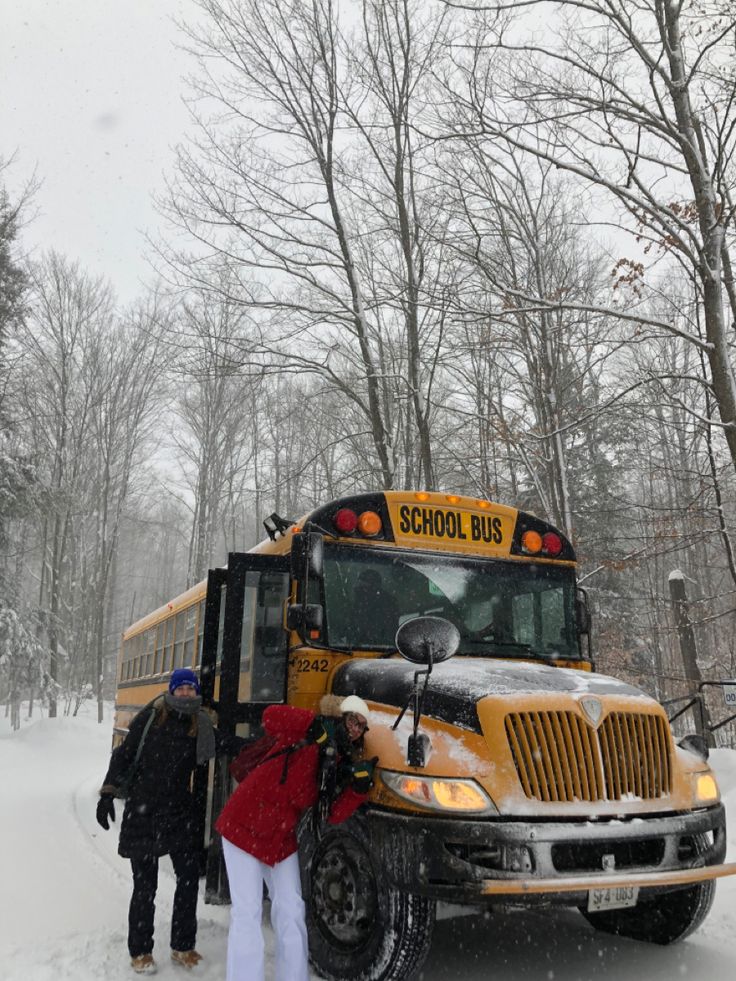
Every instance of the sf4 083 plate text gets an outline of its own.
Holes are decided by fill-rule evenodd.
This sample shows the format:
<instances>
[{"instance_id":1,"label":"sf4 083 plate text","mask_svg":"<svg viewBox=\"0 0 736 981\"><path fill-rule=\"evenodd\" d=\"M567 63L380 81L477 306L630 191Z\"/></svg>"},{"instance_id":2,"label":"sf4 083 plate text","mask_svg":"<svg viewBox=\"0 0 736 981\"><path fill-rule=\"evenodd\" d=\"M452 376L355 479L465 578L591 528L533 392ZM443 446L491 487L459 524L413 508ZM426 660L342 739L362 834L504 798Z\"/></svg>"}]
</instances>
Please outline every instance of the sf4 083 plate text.
<instances>
[{"instance_id":1,"label":"sf4 083 plate text","mask_svg":"<svg viewBox=\"0 0 736 981\"><path fill-rule=\"evenodd\" d=\"M621 886L619 887L595 889L589 891L587 908L589 912L595 912L636 906L639 889L633 886Z\"/></svg>"}]
</instances>

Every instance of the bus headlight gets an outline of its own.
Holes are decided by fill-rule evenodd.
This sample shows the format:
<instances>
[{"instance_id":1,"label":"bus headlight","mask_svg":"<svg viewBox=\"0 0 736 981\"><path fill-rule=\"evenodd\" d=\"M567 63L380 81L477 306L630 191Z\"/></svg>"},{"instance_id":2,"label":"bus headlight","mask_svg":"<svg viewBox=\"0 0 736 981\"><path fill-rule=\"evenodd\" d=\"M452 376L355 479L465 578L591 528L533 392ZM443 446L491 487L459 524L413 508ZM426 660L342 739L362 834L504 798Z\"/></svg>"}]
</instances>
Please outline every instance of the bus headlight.
<instances>
[{"instance_id":1,"label":"bus headlight","mask_svg":"<svg viewBox=\"0 0 736 981\"><path fill-rule=\"evenodd\" d=\"M381 777L386 786L398 796L416 805L436 811L480 814L498 814L497 810L487 793L472 779L455 779L407 774L381 770Z\"/></svg>"},{"instance_id":2,"label":"bus headlight","mask_svg":"<svg viewBox=\"0 0 736 981\"><path fill-rule=\"evenodd\" d=\"M699 773L693 774L694 793L697 803L710 803L717 802L720 797L718 786L715 778L711 772L706 773Z\"/></svg>"}]
</instances>

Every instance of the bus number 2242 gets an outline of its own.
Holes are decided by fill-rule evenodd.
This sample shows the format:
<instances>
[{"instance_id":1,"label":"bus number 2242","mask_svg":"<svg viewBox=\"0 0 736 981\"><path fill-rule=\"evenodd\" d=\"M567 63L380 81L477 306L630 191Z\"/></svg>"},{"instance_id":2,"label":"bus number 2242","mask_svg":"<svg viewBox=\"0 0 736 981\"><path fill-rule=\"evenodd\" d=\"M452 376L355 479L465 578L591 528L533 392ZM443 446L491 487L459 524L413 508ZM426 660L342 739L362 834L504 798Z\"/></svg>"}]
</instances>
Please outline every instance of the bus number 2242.
<instances>
[{"instance_id":1,"label":"bus number 2242","mask_svg":"<svg viewBox=\"0 0 736 981\"><path fill-rule=\"evenodd\" d=\"M296 664L297 672L301 673L310 672L328 672L328 658L309 659L307 658L298 658Z\"/></svg>"}]
</instances>

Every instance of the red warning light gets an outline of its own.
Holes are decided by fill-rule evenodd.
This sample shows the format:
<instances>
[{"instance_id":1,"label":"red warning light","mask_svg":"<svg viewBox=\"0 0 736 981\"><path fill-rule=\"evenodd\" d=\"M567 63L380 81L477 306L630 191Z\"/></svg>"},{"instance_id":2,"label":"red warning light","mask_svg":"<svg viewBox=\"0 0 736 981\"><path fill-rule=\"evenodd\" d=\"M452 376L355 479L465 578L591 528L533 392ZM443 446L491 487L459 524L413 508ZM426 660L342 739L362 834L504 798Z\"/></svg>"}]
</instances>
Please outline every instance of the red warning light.
<instances>
[{"instance_id":1,"label":"red warning light","mask_svg":"<svg viewBox=\"0 0 736 981\"><path fill-rule=\"evenodd\" d=\"M353 510L346 508L341 508L335 514L333 520L335 526L340 533L345 534L352 534L356 529L358 522L358 516Z\"/></svg>"},{"instance_id":2,"label":"red warning light","mask_svg":"<svg viewBox=\"0 0 736 981\"><path fill-rule=\"evenodd\" d=\"M553 532L546 532L542 538L542 550L551 556L558 556L561 552L563 548L563 544L560 536Z\"/></svg>"}]
</instances>

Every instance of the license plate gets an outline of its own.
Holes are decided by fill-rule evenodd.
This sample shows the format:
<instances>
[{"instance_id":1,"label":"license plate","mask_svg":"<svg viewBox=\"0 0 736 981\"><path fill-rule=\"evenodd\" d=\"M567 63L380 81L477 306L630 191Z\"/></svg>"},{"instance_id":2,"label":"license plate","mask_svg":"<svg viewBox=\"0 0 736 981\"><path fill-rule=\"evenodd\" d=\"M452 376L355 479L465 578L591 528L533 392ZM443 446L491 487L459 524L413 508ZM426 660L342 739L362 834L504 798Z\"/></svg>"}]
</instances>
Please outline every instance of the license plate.
<instances>
[{"instance_id":1,"label":"license plate","mask_svg":"<svg viewBox=\"0 0 736 981\"><path fill-rule=\"evenodd\" d=\"M639 888L631 886L594 889L589 891L587 910L593 912L632 907L636 905L638 897Z\"/></svg>"}]
</instances>

